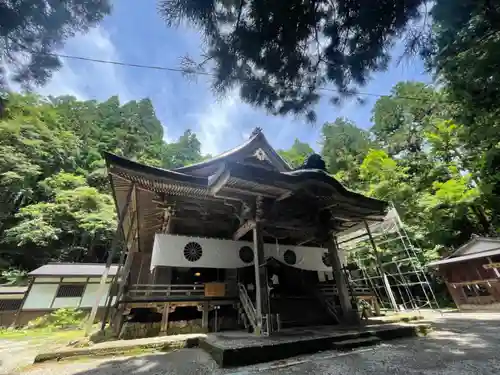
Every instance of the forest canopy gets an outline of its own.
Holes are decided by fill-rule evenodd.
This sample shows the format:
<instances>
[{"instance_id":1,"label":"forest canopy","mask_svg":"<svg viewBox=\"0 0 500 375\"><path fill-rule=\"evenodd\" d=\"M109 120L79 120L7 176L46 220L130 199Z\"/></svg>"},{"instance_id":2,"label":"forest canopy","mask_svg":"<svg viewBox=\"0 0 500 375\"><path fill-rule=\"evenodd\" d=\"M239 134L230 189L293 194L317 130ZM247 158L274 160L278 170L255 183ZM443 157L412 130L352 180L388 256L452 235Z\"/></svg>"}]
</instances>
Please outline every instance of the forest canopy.
<instances>
[{"instance_id":1,"label":"forest canopy","mask_svg":"<svg viewBox=\"0 0 500 375\"><path fill-rule=\"evenodd\" d=\"M111 196L102 152L107 151L151 165L173 168L201 161L200 143L195 134L188 130L175 142L167 143L163 140L163 128L149 99L120 103L118 97L112 97L103 102L78 100L73 97L42 97L32 94L27 95L11 93L7 98L7 105L0 121L0 248L1 268L15 267L28 270L48 261L104 261L116 228L115 206Z\"/></svg>"}]
</instances>

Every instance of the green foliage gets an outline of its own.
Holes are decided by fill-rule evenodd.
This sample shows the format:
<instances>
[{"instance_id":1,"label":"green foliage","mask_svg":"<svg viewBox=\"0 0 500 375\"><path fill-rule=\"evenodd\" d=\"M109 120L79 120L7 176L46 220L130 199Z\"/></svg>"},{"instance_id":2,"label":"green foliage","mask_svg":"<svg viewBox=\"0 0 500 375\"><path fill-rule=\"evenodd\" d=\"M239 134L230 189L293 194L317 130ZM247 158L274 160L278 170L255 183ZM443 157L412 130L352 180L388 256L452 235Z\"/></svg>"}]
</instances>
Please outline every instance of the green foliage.
<instances>
[{"instance_id":1,"label":"green foliage","mask_svg":"<svg viewBox=\"0 0 500 375\"><path fill-rule=\"evenodd\" d=\"M74 328L81 327L85 320L86 316L85 312L77 309L71 308L62 308L56 310L49 314L39 317L28 323L27 327L31 329L44 328L57 329Z\"/></svg>"},{"instance_id":2,"label":"green foliage","mask_svg":"<svg viewBox=\"0 0 500 375\"><path fill-rule=\"evenodd\" d=\"M368 132L359 128L349 120L342 118L338 118L332 123L325 123L322 128L322 155L328 167L329 171L341 181L347 184L353 189L362 189L358 166L363 160L367 154L369 149L374 145Z\"/></svg>"},{"instance_id":3,"label":"green foliage","mask_svg":"<svg viewBox=\"0 0 500 375\"><path fill-rule=\"evenodd\" d=\"M81 101L69 96L45 98L31 94L22 95L13 93L8 95L6 108L0 126L0 252L3 263L0 268L16 267L22 269L31 269L48 261L102 261L110 245L116 226L115 206L110 191L106 167L101 155L104 150L149 164L167 168L172 168L201 161L200 143L195 134L188 130L175 142L167 144L163 140L163 127L155 114L151 101L147 99L121 104L116 96L103 102Z\"/></svg>"},{"instance_id":4,"label":"green foliage","mask_svg":"<svg viewBox=\"0 0 500 375\"><path fill-rule=\"evenodd\" d=\"M384 96L377 100L372 111L372 116L373 126L371 130L374 135L376 140L392 155L397 155L401 153L415 153L421 151L424 143L423 132L429 128L429 122L435 106L439 103L440 97L439 93L431 87L419 82L400 82L393 87L389 96Z\"/></svg>"},{"instance_id":5,"label":"green foliage","mask_svg":"<svg viewBox=\"0 0 500 375\"><path fill-rule=\"evenodd\" d=\"M1 272L0 277L0 284L15 285L26 285L28 282L28 275L26 271L18 270L19 269L9 268L11 269L4 270Z\"/></svg>"},{"instance_id":6,"label":"green foliage","mask_svg":"<svg viewBox=\"0 0 500 375\"><path fill-rule=\"evenodd\" d=\"M373 127L366 132L344 118L325 124L322 130L322 153L327 163L329 171L349 187L371 196L394 203L406 225L406 229L417 247L422 249L420 256L424 262L436 259L470 239L472 234L487 235L498 235L500 228L498 216L500 209L500 151L500 133L487 132L488 142L483 141L481 136L474 134L484 130L484 123L463 125L459 121L467 109L451 102L446 88L437 89L419 82L400 82L392 89L391 94L380 98L373 107ZM382 260L390 261L390 254L395 250L385 245L380 248ZM360 250L371 263L375 262L366 251Z\"/></svg>"},{"instance_id":7,"label":"green foliage","mask_svg":"<svg viewBox=\"0 0 500 375\"><path fill-rule=\"evenodd\" d=\"M25 86L33 84L39 85L45 83L53 71L59 69L61 65L60 59L49 54L59 48L66 39L80 32L84 32L98 23L105 15L109 14L111 9L110 2L106 0L87 1L83 0L48 0L43 2L30 0L28 1L1 1L0 6L0 57L2 61L0 68L0 87L5 84L5 68L13 73L13 79Z\"/></svg>"},{"instance_id":8,"label":"green foliage","mask_svg":"<svg viewBox=\"0 0 500 375\"><path fill-rule=\"evenodd\" d=\"M478 118L490 128L499 129L498 122L491 119L492 112L498 117L498 104L500 97L500 76L498 65L500 54L500 3L489 0L437 0L431 3L420 0L403 1L329 0L275 2L259 0L220 0L207 2L203 0L161 0L159 10L169 27L186 22L202 31L206 42L202 51L203 63L185 58L184 67L187 71L197 72L208 66L213 69L215 90L221 93L239 86L241 98L249 104L263 108L273 114L303 114L310 122L316 119L314 107L326 87L333 85L338 93L330 99L335 104L345 97L352 97L369 79L371 73L387 70L391 58L390 53L396 41L405 41L407 55L419 53L426 59L428 67L447 88L449 97L463 107L461 122L469 126ZM435 98L425 98L426 94L437 94L423 83L416 87L395 87L399 100L379 101L378 106L391 118L374 117L376 137L382 136L390 155L404 150L417 151L421 146L420 120L427 106L436 104ZM404 99L417 96L431 101Z\"/></svg>"},{"instance_id":9,"label":"green foliage","mask_svg":"<svg viewBox=\"0 0 500 375\"><path fill-rule=\"evenodd\" d=\"M304 163L308 156L314 152L314 151L309 144L301 142L296 138L292 146L289 150L278 150L279 155L288 163L291 167L296 168L300 167Z\"/></svg>"},{"instance_id":10,"label":"green foliage","mask_svg":"<svg viewBox=\"0 0 500 375\"><path fill-rule=\"evenodd\" d=\"M498 116L498 101L500 97L500 74L498 68L498 63L500 56L500 33L498 27L498 22L500 18L500 5L497 1L477 0L468 0L457 2L450 0L441 0L436 2L432 10L433 26L431 33L432 45L430 50L425 51L429 66L435 68L439 77L446 85L452 99L464 105L464 117L472 118L481 117L487 112L494 112Z\"/></svg>"},{"instance_id":11,"label":"green foliage","mask_svg":"<svg viewBox=\"0 0 500 375\"><path fill-rule=\"evenodd\" d=\"M235 86L240 87L240 95L245 102L264 108L274 114L304 114L311 122L317 118L312 107L319 100L319 88L333 84L339 91L341 96L348 96L358 87L365 84L371 72L385 70L388 65L390 48L405 29L408 23L420 17L424 0L403 1L327 0L306 1L302 0L276 1L249 0L245 1L161 0L159 8L169 27L185 21L198 28L203 33L206 42L205 61L214 63L215 71L214 88L218 91L226 91ZM196 70L200 68L199 63L186 59L186 68ZM336 96L331 99L336 102L340 97Z\"/></svg>"}]
</instances>

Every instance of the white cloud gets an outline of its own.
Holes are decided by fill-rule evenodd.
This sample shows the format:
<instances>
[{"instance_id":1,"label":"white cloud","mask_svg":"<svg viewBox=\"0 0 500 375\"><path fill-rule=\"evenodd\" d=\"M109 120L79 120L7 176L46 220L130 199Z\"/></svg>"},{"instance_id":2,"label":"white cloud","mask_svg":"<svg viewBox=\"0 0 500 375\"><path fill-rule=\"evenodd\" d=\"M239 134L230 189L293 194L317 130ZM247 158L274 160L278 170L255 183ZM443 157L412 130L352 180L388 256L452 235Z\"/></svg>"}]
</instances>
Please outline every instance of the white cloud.
<instances>
[{"instance_id":1,"label":"white cloud","mask_svg":"<svg viewBox=\"0 0 500 375\"><path fill-rule=\"evenodd\" d=\"M193 117L195 122L196 128L200 130L198 134L202 147L202 153L215 155L227 150L222 146L227 144L228 138L232 138L232 127L238 124L233 124L232 120L243 104L239 98L237 91L233 90L221 100L216 102L210 100L204 108L199 112L189 114L189 117Z\"/></svg>"},{"instance_id":2,"label":"white cloud","mask_svg":"<svg viewBox=\"0 0 500 375\"><path fill-rule=\"evenodd\" d=\"M59 71L54 73L52 78L44 87L38 88L38 92L44 95L72 95L82 99L105 99L113 95L119 95L121 102L131 100L131 95L120 75L119 67L109 64L62 58L63 66ZM99 26L84 34L80 34L67 41L62 54L85 57L102 60L120 60L117 50L112 42L108 33L103 27Z\"/></svg>"}]
</instances>

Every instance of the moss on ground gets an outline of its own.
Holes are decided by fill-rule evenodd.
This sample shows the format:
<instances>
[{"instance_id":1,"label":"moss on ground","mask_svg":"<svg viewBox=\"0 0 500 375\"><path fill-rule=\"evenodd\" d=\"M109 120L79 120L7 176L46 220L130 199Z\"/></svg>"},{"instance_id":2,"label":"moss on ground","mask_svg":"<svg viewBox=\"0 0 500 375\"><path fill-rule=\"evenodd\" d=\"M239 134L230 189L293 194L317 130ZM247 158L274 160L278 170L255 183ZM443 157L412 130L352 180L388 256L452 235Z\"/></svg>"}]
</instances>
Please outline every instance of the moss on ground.
<instances>
[{"instance_id":1,"label":"moss on ground","mask_svg":"<svg viewBox=\"0 0 500 375\"><path fill-rule=\"evenodd\" d=\"M80 329L75 329L61 330L45 328L36 329L6 329L0 330L0 340L34 340L39 341L48 339L52 342L59 342L76 340L84 338L84 330Z\"/></svg>"}]
</instances>

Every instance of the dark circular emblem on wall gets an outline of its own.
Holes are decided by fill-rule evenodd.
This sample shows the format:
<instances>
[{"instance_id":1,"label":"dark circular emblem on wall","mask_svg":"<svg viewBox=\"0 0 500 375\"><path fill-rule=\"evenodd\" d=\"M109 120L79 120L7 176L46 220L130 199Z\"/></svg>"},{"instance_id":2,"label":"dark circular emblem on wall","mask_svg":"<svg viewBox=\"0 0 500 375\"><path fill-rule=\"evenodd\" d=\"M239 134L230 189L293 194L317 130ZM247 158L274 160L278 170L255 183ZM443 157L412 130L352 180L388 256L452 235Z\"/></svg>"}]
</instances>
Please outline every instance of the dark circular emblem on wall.
<instances>
[{"instance_id":1,"label":"dark circular emblem on wall","mask_svg":"<svg viewBox=\"0 0 500 375\"><path fill-rule=\"evenodd\" d=\"M192 262L198 261L202 256L202 248L200 244L196 242L190 242L185 245L183 253L184 253L184 257L188 260Z\"/></svg>"},{"instance_id":2,"label":"dark circular emblem on wall","mask_svg":"<svg viewBox=\"0 0 500 375\"><path fill-rule=\"evenodd\" d=\"M254 258L254 254L252 248L251 248L248 246L244 246L240 248L239 252L239 256L241 260L245 263L249 263L253 262Z\"/></svg>"},{"instance_id":3,"label":"dark circular emblem on wall","mask_svg":"<svg viewBox=\"0 0 500 375\"><path fill-rule=\"evenodd\" d=\"M297 258L295 252L291 250L286 250L283 255L284 260L286 264L292 265L296 264Z\"/></svg>"},{"instance_id":4,"label":"dark circular emblem on wall","mask_svg":"<svg viewBox=\"0 0 500 375\"><path fill-rule=\"evenodd\" d=\"M331 263L330 258L328 252L325 252L322 257L323 264L328 267L331 267Z\"/></svg>"}]
</instances>

